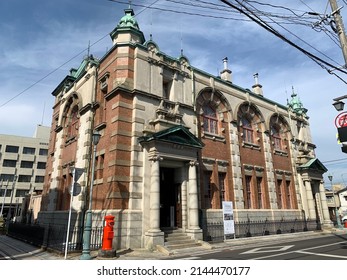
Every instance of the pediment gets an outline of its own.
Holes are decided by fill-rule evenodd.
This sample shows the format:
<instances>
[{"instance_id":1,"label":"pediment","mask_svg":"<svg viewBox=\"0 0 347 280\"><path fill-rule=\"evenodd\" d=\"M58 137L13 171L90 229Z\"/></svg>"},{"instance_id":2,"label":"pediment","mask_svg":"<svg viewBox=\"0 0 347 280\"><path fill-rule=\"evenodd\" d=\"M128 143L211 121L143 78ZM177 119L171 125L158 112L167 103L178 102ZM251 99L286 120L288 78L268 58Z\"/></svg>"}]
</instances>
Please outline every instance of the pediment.
<instances>
[{"instance_id":1,"label":"pediment","mask_svg":"<svg viewBox=\"0 0 347 280\"><path fill-rule=\"evenodd\" d=\"M169 128L152 134L152 135L140 137L139 141L141 142L139 143L146 142L154 141L167 142L172 143L180 145L188 146L201 149L203 147L203 143L194 135L186 128L182 126L176 126Z\"/></svg>"}]
</instances>

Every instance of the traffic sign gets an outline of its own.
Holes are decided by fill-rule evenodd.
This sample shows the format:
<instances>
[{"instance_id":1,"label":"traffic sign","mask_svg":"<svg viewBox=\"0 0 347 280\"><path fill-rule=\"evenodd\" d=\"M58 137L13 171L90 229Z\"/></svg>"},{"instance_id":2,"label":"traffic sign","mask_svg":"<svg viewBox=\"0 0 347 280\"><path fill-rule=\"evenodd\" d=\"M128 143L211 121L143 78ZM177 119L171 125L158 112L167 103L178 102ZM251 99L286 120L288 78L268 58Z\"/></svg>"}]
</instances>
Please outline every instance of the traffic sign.
<instances>
[{"instance_id":1,"label":"traffic sign","mask_svg":"<svg viewBox=\"0 0 347 280\"><path fill-rule=\"evenodd\" d=\"M337 128L346 127L347 127L347 112L343 112L339 114L335 119L335 125Z\"/></svg>"}]
</instances>

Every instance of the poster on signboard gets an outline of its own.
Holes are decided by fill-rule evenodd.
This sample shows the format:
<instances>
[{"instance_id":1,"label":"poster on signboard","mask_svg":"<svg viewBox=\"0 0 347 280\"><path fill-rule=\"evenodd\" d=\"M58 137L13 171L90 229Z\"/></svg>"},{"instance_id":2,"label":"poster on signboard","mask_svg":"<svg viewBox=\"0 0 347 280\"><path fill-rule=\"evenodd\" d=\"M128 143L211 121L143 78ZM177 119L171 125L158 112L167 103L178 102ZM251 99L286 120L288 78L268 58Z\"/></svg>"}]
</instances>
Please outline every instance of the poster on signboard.
<instances>
[{"instance_id":1,"label":"poster on signboard","mask_svg":"<svg viewBox=\"0 0 347 280\"><path fill-rule=\"evenodd\" d=\"M224 231L224 235L230 235L235 234L234 223L233 205L231 201L224 201L222 202L223 212Z\"/></svg>"}]
</instances>

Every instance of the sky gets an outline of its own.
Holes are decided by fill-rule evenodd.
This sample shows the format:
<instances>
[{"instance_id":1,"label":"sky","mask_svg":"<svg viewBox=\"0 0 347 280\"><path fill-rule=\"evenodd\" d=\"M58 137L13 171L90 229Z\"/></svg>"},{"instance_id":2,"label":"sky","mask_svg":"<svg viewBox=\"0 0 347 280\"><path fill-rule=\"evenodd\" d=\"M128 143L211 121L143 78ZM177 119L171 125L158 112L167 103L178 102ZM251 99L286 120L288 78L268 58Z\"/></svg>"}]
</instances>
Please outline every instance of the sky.
<instances>
[{"instance_id":1,"label":"sky","mask_svg":"<svg viewBox=\"0 0 347 280\"><path fill-rule=\"evenodd\" d=\"M161 51L173 57L180 57L181 49L193 66L213 75L218 75L223 67L222 58L228 57L233 83L244 88L251 88L254 83L253 73L258 73L265 97L285 105L290 98L293 88L308 111L313 141L317 147L316 156L328 168L325 178L326 188L330 183L326 176L333 175L333 184L342 183L347 185L347 155L342 152L336 138L337 130L334 123L338 113L332 105L333 98L347 94L347 75L343 73L344 57L338 41L331 32L333 27L321 18L332 13L328 1L301 0L263 1L243 1L258 9L257 17L263 11L262 20L266 15L269 24L296 45L338 68L330 73L298 49L276 36L219 0L206 1L160 0L132 0L131 4L140 28L148 41L151 35ZM2 0L0 6L0 134L18 135L32 137L38 124L50 126L54 99L51 93L69 72L70 68L77 68L88 51L96 57L100 58L113 46L109 34L116 26L128 5L128 0L111 1L107 0L49 0ZM346 1L338 1L343 21L347 16ZM307 17L309 12L316 12L314 16ZM296 19L289 25L287 19ZM208 8L206 2L213 3Z\"/></svg>"}]
</instances>

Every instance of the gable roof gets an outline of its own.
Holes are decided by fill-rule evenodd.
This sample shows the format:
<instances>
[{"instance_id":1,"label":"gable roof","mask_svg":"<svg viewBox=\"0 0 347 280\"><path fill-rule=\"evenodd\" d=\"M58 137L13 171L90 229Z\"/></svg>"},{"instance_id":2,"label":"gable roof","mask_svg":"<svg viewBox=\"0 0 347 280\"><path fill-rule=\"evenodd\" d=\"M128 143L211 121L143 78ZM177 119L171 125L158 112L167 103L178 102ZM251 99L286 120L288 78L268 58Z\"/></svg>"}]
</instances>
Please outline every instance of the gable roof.
<instances>
[{"instance_id":1,"label":"gable roof","mask_svg":"<svg viewBox=\"0 0 347 280\"><path fill-rule=\"evenodd\" d=\"M328 170L321 162L318 158L314 158L312 159L311 159L306 163L298 167L298 169L309 169L313 170L322 171L324 173L328 171Z\"/></svg>"},{"instance_id":2,"label":"gable roof","mask_svg":"<svg viewBox=\"0 0 347 280\"><path fill-rule=\"evenodd\" d=\"M204 145L201 141L186 128L180 125L178 125L152 134L152 135L147 136L143 136L139 138L139 143L144 142L157 141L173 143L181 145L183 145L201 149Z\"/></svg>"}]
</instances>

